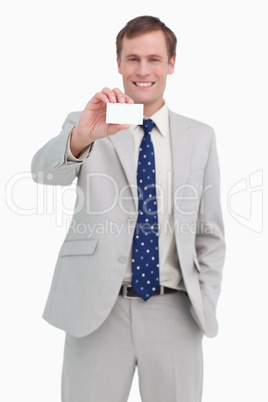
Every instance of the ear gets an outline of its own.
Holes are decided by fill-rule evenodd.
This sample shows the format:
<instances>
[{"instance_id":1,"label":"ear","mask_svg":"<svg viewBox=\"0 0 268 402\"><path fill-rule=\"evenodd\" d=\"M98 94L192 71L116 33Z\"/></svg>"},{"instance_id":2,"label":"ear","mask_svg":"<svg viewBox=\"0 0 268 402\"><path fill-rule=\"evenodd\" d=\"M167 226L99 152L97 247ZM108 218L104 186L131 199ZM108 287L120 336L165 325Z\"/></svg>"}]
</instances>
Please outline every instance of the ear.
<instances>
[{"instance_id":1,"label":"ear","mask_svg":"<svg viewBox=\"0 0 268 402\"><path fill-rule=\"evenodd\" d=\"M174 56L170 59L168 69L168 73L169 75L173 74L175 67L175 63L176 57Z\"/></svg>"},{"instance_id":2,"label":"ear","mask_svg":"<svg viewBox=\"0 0 268 402\"><path fill-rule=\"evenodd\" d=\"M117 55L117 61L118 71L121 75L122 74L121 67L120 59Z\"/></svg>"}]
</instances>

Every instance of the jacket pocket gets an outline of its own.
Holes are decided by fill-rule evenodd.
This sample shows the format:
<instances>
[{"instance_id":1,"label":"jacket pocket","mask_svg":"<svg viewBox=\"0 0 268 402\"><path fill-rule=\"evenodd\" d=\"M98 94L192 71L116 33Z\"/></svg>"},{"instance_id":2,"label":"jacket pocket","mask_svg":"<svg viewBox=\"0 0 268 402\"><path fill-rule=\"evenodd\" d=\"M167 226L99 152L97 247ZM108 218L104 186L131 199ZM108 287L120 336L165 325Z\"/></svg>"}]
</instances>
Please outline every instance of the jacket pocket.
<instances>
[{"instance_id":1,"label":"jacket pocket","mask_svg":"<svg viewBox=\"0 0 268 402\"><path fill-rule=\"evenodd\" d=\"M62 246L60 250L59 255L61 257L68 256L85 255L89 255L93 254L96 248L98 241L96 240L74 240L72 241L65 241Z\"/></svg>"}]
</instances>

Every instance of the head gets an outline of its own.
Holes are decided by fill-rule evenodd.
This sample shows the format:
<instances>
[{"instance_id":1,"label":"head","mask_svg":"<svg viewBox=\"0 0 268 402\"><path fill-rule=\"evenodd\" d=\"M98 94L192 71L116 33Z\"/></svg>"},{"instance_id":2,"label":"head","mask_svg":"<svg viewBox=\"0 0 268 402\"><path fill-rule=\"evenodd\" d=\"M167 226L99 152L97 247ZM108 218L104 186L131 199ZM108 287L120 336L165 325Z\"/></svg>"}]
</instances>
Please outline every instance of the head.
<instances>
[{"instance_id":1,"label":"head","mask_svg":"<svg viewBox=\"0 0 268 402\"><path fill-rule=\"evenodd\" d=\"M175 34L162 22L158 18L150 16L142 16L129 21L123 29L118 34L116 39L118 72L122 74L125 93L131 97L135 103L143 103L145 106L144 115L149 116L159 109L163 104L163 95L165 88L167 75L173 73L175 61L177 40Z\"/></svg>"},{"instance_id":2,"label":"head","mask_svg":"<svg viewBox=\"0 0 268 402\"><path fill-rule=\"evenodd\" d=\"M118 33L116 40L116 45L117 57L120 58L122 47L123 37L130 38L139 36L146 33L157 31L159 30L163 32L165 38L169 60L170 62L171 58L176 56L176 50L177 40L175 35L159 18L151 16L140 16L128 22L124 28Z\"/></svg>"}]
</instances>

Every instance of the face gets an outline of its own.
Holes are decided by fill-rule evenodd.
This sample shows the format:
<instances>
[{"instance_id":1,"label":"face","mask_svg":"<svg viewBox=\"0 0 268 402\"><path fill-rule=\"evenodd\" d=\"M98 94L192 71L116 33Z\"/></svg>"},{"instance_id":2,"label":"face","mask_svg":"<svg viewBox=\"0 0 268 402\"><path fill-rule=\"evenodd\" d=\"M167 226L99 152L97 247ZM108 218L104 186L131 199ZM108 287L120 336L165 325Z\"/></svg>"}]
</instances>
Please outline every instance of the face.
<instances>
[{"instance_id":1,"label":"face","mask_svg":"<svg viewBox=\"0 0 268 402\"><path fill-rule=\"evenodd\" d=\"M163 96L166 85L166 81L167 75L172 74L174 70L175 56L169 60L167 47L164 34L161 29L132 38L123 38L121 55L117 60L119 73L122 74L125 93L133 99L135 103L140 103L144 104L144 114L148 117L157 111L164 104Z\"/></svg>"}]
</instances>

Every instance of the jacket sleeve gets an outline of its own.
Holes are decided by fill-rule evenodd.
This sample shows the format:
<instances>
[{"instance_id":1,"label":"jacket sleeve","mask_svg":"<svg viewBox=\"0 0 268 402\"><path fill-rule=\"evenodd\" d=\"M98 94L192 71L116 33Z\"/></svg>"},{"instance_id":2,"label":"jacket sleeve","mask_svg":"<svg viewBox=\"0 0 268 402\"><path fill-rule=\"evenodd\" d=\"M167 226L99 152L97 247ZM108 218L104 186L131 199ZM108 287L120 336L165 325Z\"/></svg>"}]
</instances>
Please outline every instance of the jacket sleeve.
<instances>
[{"instance_id":1,"label":"jacket sleeve","mask_svg":"<svg viewBox=\"0 0 268 402\"><path fill-rule=\"evenodd\" d=\"M71 185L78 174L83 161L73 163L69 163L67 159L67 147L69 136L73 128L78 122L81 112L72 112L67 117L62 127L61 133L57 136L53 138L47 143L34 155L31 166L32 177L34 181L41 184L58 185Z\"/></svg>"},{"instance_id":2,"label":"jacket sleeve","mask_svg":"<svg viewBox=\"0 0 268 402\"><path fill-rule=\"evenodd\" d=\"M205 320L209 322L208 317L216 314L216 308L221 289L222 273L225 255L225 248L224 231L220 198L220 175L214 130L212 136L208 158L204 173L203 188L203 192L199 212L199 228L196 237L196 249L200 272L199 277L204 306L205 316Z\"/></svg>"}]
</instances>

